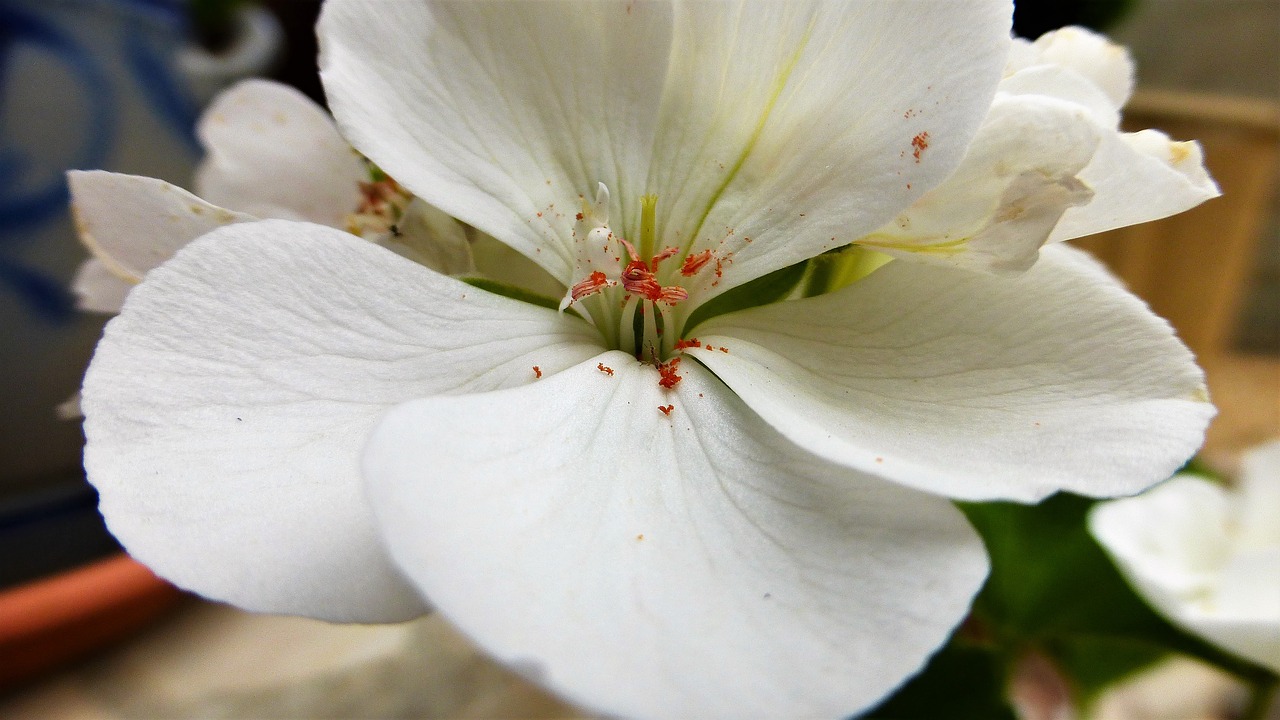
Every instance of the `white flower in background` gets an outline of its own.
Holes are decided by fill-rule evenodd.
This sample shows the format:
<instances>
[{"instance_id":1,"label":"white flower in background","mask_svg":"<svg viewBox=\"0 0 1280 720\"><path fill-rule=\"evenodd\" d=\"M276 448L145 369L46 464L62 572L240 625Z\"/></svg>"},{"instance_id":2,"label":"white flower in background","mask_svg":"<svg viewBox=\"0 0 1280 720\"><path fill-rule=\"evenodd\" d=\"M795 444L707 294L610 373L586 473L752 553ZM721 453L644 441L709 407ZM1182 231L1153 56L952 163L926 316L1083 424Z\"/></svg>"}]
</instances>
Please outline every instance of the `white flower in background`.
<instances>
[{"instance_id":1,"label":"white flower in background","mask_svg":"<svg viewBox=\"0 0 1280 720\"><path fill-rule=\"evenodd\" d=\"M293 88L264 80L247 80L220 94L201 117L196 130L206 154L196 172L195 195L161 180L101 171L71 171L68 176L80 237L93 255L79 269L72 286L83 310L116 314L131 287L191 240L223 225L269 218L308 221L348 230L446 274L468 274L474 270L464 229L457 222L413 198L388 177L371 178L370 167L341 136L327 112Z\"/></svg>"},{"instance_id":2,"label":"white flower in background","mask_svg":"<svg viewBox=\"0 0 1280 720\"><path fill-rule=\"evenodd\" d=\"M1280 441L1273 441L1245 454L1238 486L1231 490L1192 474L1180 474L1142 495L1101 504L1090 515L1089 528L1133 586L1158 611L1178 625L1235 654L1280 673Z\"/></svg>"},{"instance_id":3,"label":"white flower in background","mask_svg":"<svg viewBox=\"0 0 1280 720\"><path fill-rule=\"evenodd\" d=\"M584 706L619 715L761 716L846 715L875 703L921 665L965 613L987 570L983 544L947 498L1035 500L1061 488L1096 496L1132 493L1170 474L1198 445L1210 415L1200 372L1166 325L1088 259L1065 247L1048 248L1028 272L1011 277L910 261L936 254L910 252L857 282L818 284L812 297L736 311L690 326L694 311L720 294L813 256L860 242L930 202L965 210L963 235L1000 224L1047 237L1055 214L1092 208L1080 174L1099 158L1106 133L1083 106L1045 93L997 94L1009 50L1009 2L991 0L939 3L374 3L338 0L327 5L320 26L325 89L345 139L414 196L513 247L552 275L570 313L482 291L329 226L276 220L228 225L194 241L147 275L109 326L85 381L86 465L111 528L133 554L179 585L252 609L352 621L391 621L422 613L425 597L492 655ZM970 157L964 201L933 194ZM940 223L924 209L907 224Z\"/></svg>"}]
</instances>

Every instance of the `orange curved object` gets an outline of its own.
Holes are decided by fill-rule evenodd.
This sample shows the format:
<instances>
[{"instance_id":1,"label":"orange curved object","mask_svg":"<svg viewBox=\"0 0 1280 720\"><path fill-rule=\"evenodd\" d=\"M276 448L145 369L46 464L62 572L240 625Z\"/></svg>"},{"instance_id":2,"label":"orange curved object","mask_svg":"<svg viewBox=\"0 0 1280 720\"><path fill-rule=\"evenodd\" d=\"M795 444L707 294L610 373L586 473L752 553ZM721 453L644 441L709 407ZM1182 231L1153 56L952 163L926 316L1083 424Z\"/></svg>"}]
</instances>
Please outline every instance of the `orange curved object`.
<instances>
[{"instance_id":1,"label":"orange curved object","mask_svg":"<svg viewBox=\"0 0 1280 720\"><path fill-rule=\"evenodd\" d=\"M100 648L128 637L173 606L183 594L124 553L57 575L28 583L0 592L0 691L12 688L66 663L83 657Z\"/></svg>"}]
</instances>

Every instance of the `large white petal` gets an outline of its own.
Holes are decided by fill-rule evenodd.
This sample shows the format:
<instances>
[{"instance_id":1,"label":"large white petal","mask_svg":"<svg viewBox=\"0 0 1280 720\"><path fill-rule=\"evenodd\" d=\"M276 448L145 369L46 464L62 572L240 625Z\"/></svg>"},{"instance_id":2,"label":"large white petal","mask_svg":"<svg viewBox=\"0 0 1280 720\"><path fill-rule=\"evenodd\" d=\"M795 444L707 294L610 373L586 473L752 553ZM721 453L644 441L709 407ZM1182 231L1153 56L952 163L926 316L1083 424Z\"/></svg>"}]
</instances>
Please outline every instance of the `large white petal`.
<instances>
[{"instance_id":1,"label":"large white petal","mask_svg":"<svg viewBox=\"0 0 1280 720\"><path fill-rule=\"evenodd\" d=\"M213 205L180 188L158 179L100 171L71 170L67 175L78 232L81 239L96 258L121 279L136 283L150 270L172 257L175 252L199 236L226 225L258 219Z\"/></svg>"},{"instance_id":2,"label":"large white petal","mask_svg":"<svg viewBox=\"0 0 1280 720\"><path fill-rule=\"evenodd\" d=\"M606 182L626 214L638 216L657 106L667 70L671 18L669 6L658 3L369 3L362 0L327 2L319 25L321 70L331 108L349 141L412 192L450 214L505 241L567 283L574 259L569 237L584 193L594 193L597 182Z\"/></svg>"},{"instance_id":3,"label":"large white petal","mask_svg":"<svg viewBox=\"0 0 1280 720\"><path fill-rule=\"evenodd\" d=\"M165 577L186 588L254 610L361 621L402 619L421 612L423 604L386 559L362 494L357 456L369 430L383 410L405 400L442 393L496 389L534 381L537 371L551 374L600 351L592 330L577 319L486 293L431 271L341 231L310 224L268 221L229 227L201 238L135 288L99 345L84 382L85 464L111 530L131 553Z\"/></svg>"},{"instance_id":4,"label":"large white petal","mask_svg":"<svg viewBox=\"0 0 1280 720\"><path fill-rule=\"evenodd\" d=\"M1100 135L1084 109L1074 104L1036 96L1011 96L1000 94L994 102L987 117L956 172L882 228L856 242L860 245L911 261L941 264L993 272L1016 273L1029 268L1065 211L1089 201L1092 193L1075 176L1092 160Z\"/></svg>"},{"instance_id":5,"label":"large white petal","mask_svg":"<svg viewBox=\"0 0 1280 720\"><path fill-rule=\"evenodd\" d=\"M990 105L1009 46L1010 4L1000 1L964 0L941 3L868 2L758 2L733 5L694 2L679 5L672 56L673 74L666 86L648 189L659 194L659 233L670 244L713 250L733 263L719 287L690 290L714 293L855 240L887 222L956 168Z\"/></svg>"},{"instance_id":6,"label":"large white petal","mask_svg":"<svg viewBox=\"0 0 1280 720\"><path fill-rule=\"evenodd\" d=\"M985 553L976 534L950 504L822 461L800 450L769 428L706 370L690 362L673 391L662 390L654 368L612 351L530 387L487 394L431 398L393 409L375 430L364 458L371 499L394 558L445 615L495 657L577 702L612 715L662 717L805 717L849 715L875 702L919 666L965 612L986 571Z\"/></svg>"},{"instance_id":7,"label":"large white petal","mask_svg":"<svg viewBox=\"0 0 1280 720\"><path fill-rule=\"evenodd\" d=\"M594 197L598 181L611 190L610 226L635 240L642 193L657 193L659 244L714 249L734 268L715 292L857 238L882 224L954 169L989 105L1008 47L1009 4L1000 0L968 0L938 4L865 2L843 3L560 3L396 4L377 7L354 1L330 3L321 22L322 72L335 114L351 142L419 196L521 250L566 284L573 283L572 223L583 196Z\"/></svg>"},{"instance_id":8,"label":"large white petal","mask_svg":"<svg viewBox=\"0 0 1280 720\"><path fill-rule=\"evenodd\" d=\"M218 96L202 116L196 131L207 153L196 173L195 193L220 206L261 217L308 221L343 228L346 216L355 211L360 198L358 183L369 178L364 163L343 138L326 112L298 90L283 84L257 79L242 81Z\"/></svg>"},{"instance_id":9,"label":"large white petal","mask_svg":"<svg viewBox=\"0 0 1280 720\"><path fill-rule=\"evenodd\" d=\"M1007 278L897 261L838 293L720 316L693 331L704 344L727 350L690 350L781 433L821 456L916 487L964 499L1036 500L1060 489L1095 496L1130 494L1167 477L1199 447L1213 408L1206 400L1202 373L1168 326L1081 252L1061 246L1042 249L1040 262L1022 276Z\"/></svg>"}]
</instances>

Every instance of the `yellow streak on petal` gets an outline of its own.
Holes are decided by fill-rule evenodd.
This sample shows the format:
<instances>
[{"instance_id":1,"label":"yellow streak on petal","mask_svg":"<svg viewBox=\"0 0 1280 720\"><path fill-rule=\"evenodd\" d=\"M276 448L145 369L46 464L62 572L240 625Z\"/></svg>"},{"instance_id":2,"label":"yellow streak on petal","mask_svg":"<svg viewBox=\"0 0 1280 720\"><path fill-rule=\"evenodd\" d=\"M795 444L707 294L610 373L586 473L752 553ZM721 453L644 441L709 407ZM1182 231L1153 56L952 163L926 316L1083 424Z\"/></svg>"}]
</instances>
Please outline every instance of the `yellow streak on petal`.
<instances>
[{"instance_id":1,"label":"yellow streak on petal","mask_svg":"<svg viewBox=\"0 0 1280 720\"><path fill-rule=\"evenodd\" d=\"M793 53L787 60L774 80L770 96L758 120L742 151L708 202L693 232L689 236L682 253L686 255L696 242L701 229L710 213L726 189L736 177L747 159L751 155L761 136L762 132L810 39L812 32L812 22Z\"/></svg>"},{"instance_id":2,"label":"yellow streak on petal","mask_svg":"<svg viewBox=\"0 0 1280 720\"><path fill-rule=\"evenodd\" d=\"M914 244L900 241L890 236L877 234L872 234L858 240L854 244L868 248L887 249L945 257L951 257L964 252L970 239L966 237L950 241L928 244Z\"/></svg>"}]
</instances>

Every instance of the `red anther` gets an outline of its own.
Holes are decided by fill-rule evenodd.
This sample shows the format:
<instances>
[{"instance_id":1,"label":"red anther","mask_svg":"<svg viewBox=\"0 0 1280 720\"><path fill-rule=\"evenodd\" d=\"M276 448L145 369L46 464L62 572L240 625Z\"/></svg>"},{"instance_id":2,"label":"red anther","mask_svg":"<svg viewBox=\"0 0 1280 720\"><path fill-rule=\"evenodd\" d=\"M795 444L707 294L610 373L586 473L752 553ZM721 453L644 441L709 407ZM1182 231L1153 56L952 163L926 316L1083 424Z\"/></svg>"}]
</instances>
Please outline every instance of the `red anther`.
<instances>
[{"instance_id":1,"label":"red anther","mask_svg":"<svg viewBox=\"0 0 1280 720\"><path fill-rule=\"evenodd\" d=\"M608 366L604 366L602 362L597 364L597 368L599 371L604 373L609 376L614 376L614 370Z\"/></svg>"},{"instance_id":2,"label":"red anther","mask_svg":"<svg viewBox=\"0 0 1280 720\"><path fill-rule=\"evenodd\" d=\"M542 372L540 369L540 367L535 365L531 367L535 375L535 379L540 379L542 376Z\"/></svg>"},{"instance_id":3,"label":"red anther","mask_svg":"<svg viewBox=\"0 0 1280 720\"><path fill-rule=\"evenodd\" d=\"M619 242L624 246L628 253L631 263L641 262L641 259L635 247L628 241L624 238L618 237ZM614 237L611 233L610 238Z\"/></svg>"},{"instance_id":4,"label":"red anther","mask_svg":"<svg viewBox=\"0 0 1280 720\"><path fill-rule=\"evenodd\" d=\"M663 299L663 288L657 281L653 273L643 261L634 260L626 266L622 275L623 287L627 292L651 301L657 301Z\"/></svg>"},{"instance_id":5,"label":"red anther","mask_svg":"<svg viewBox=\"0 0 1280 720\"><path fill-rule=\"evenodd\" d=\"M680 339L675 342L675 349L680 350L696 347L701 347L702 345L698 339L694 338L689 338L688 340Z\"/></svg>"},{"instance_id":6,"label":"red anther","mask_svg":"<svg viewBox=\"0 0 1280 720\"><path fill-rule=\"evenodd\" d=\"M688 298L688 293L685 288L678 286L665 286L661 288L661 294L659 300L668 304L673 305Z\"/></svg>"},{"instance_id":7,"label":"red anther","mask_svg":"<svg viewBox=\"0 0 1280 720\"><path fill-rule=\"evenodd\" d=\"M572 286L571 291L571 300L576 301L586 296L600 291L612 284L604 273L600 271L594 271L587 278Z\"/></svg>"},{"instance_id":8,"label":"red anther","mask_svg":"<svg viewBox=\"0 0 1280 720\"><path fill-rule=\"evenodd\" d=\"M665 415L669 416L674 408L674 404L670 404L665 406L659 406L658 409Z\"/></svg>"},{"instance_id":9,"label":"red anther","mask_svg":"<svg viewBox=\"0 0 1280 720\"><path fill-rule=\"evenodd\" d=\"M690 255L686 257L680 271L683 276L690 277L697 273L711 260L712 254L711 250L704 250L700 252Z\"/></svg>"},{"instance_id":10,"label":"red anther","mask_svg":"<svg viewBox=\"0 0 1280 720\"><path fill-rule=\"evenodd\" d=\"M662 363L657 366L660 376L659 385L668 390L673 388L680 382L682 378L677 371L681 358L677 357L665 363Z\"/></svg>"},{"instance_id":11,"label":"red anther","mask_svg":"<svg viewBox=\"0 0 1280 720\"><path fill-rule=\"evenodd\" d=\"M679 253L679 249L674 247L668 247L660 253L656 255L651 259L650 264L651 269L655 272L657 271L660 262Z\"/></svg>"}]
</instances>

